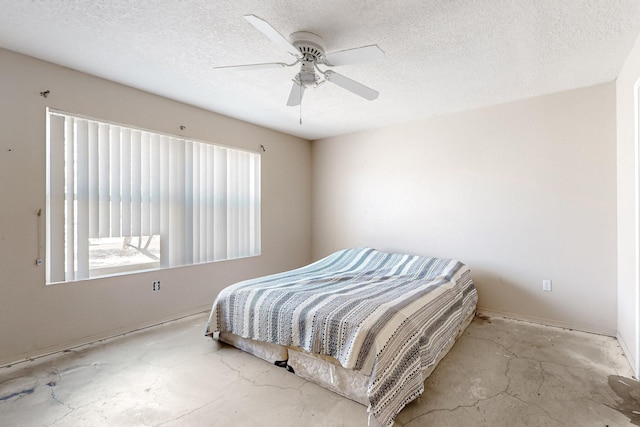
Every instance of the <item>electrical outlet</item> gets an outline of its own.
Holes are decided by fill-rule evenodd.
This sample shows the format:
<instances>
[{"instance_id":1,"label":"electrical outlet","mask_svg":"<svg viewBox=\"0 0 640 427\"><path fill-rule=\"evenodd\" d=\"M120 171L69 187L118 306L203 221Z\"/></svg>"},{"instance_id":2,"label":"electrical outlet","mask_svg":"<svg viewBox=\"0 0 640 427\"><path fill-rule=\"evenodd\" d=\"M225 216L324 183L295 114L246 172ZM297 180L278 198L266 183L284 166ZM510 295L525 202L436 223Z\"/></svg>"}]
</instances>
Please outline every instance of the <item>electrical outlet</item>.
<instances>
[{"instance_id":1,"label":"electrical outlet","mask_svg":"<svg viewBox=\"0 0 640 427\"><path fill-rule=\"evenodd\" d=\"M160 282L159 280L153 282L152 289L154 291L159 291L161 289Z\"/></svg>"},{"instance_id":2,"label":"electrical outlet","mask_svg":"<svg viewBox=\"0 0 640 427\"><path fill-rule=\"evenodd\" d=\"M552 281L548 279L544 279L542 282L543 287L543 291L547 292L551 292L552 290Z\"/></svg>"}]
</instances>

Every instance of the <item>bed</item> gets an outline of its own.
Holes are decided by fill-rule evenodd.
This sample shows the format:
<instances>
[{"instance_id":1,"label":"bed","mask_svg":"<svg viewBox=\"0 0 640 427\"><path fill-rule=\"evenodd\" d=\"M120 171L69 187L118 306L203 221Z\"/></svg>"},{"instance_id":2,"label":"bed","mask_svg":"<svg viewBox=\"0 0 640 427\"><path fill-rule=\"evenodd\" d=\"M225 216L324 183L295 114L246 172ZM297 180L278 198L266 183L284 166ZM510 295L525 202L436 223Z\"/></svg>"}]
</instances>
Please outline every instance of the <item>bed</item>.
<instances>
[{"instance_id":1,"label":"bed","mask_svg":"<svg viewBox=\"0 0 640 427\"><path fill-rule=\"evenodd\" d=\"M366 406L369 412L369 426L390 426L400 410L424 391L424 381L472 320L475 313L477 294L467 266L456 260L383 252L370 248L353 248L336 252L312 264L286 272L240 282L223 289L214 302L205 333L211 336L273 363Z\"/></svg>"}]
</instances>

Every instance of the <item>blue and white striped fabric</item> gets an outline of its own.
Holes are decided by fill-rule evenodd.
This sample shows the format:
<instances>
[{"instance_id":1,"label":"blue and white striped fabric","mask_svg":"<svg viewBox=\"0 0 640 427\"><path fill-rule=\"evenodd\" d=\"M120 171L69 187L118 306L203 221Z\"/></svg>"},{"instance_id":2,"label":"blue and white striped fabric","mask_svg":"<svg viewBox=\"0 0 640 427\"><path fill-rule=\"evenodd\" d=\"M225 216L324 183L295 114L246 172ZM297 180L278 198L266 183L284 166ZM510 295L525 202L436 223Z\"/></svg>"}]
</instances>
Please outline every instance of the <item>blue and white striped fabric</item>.
<instances>
[{"instance_id":1,"label":"blue and white striped fabric","mask_svg":"<svg viewBox=\"0 0 640 427\"><path fill-rule=\"evenodd\" d=\"M206 333L225 331L245 338L301 348L311 353L333 356L344 368L357 370L371 377L368 390L369 410L382 426L391 425L398 412L425 390L421 369L431 366L447 343L454 338L465 315L476 308L477 294L467 267L456 260L387 253L368 248L342 250L305 267L278 274L240 282L224 289L214 302Z\"/></svg>"}]
</instances>

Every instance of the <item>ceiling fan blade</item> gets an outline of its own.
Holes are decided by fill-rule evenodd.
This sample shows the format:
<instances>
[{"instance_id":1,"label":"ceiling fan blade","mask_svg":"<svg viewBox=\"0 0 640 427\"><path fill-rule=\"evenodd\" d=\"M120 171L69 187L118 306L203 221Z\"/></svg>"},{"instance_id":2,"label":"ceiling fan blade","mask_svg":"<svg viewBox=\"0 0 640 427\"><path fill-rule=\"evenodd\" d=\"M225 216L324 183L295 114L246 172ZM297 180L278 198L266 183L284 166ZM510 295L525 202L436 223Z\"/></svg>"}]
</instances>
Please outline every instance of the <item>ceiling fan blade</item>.
<instances>
[{"instance_id":1,"label":"ceiling fan blade","mask_svg":"<svg viewBox=\"0 0 640 427\"><path fill-rule=\"evenodd\" d=\"M386 54L376 45L366 46L329 53L324 56L325 62L327 65L334 66L375 62L384 60Z\"/></svg>"},{"instance_id":2,"label":"ceiling fan blade","mask_svg":"<svg viewBox=\"0 0 640 427\"><path fill-rule=\"evenodd\" d=\"M324 73L325 79L345 89L350 91L355 94L369 100L374 100L379 96L379 92L368 87L362 84L333 71L329 70Z\"/></svg>"},{"instance_id":3,"label":"ceiling fan blade","mask_svg":"<svg viewBox=\"0 0 640 427\"><path fill-rule=\"evenodd\" d=\"M296 106L300 104L305 90L305 88L296 82L294 80L290 94L288 99L287 106Z\"/></svg>"},{"instance_id":4,"label":"ceiling fan blade","mask_svg":"<svg viewBox=\"0 0 640 427\"><path fill-rule=\"evenodd\" d=\"M214 70L227 71L225 70L232 71L247 71L263 69L274 68L282 68L288 65L284 63L260 63L258 64L253 64L239 65L227 66L213 67Z\"/></svg>"},{"instance_id":5,"label":"ceiling fan blade","mask_svg":"<svg viewBox=\"0 0 640 427\"><path fill-rule=\"evenodd\" d=\"M245 15L244 18L256 28L264 34L279 46L290 53L292 55L297 58L303 57L299 50L276 30L268 23L260 18L254 15Z\"/></svg>"}]
</instances>

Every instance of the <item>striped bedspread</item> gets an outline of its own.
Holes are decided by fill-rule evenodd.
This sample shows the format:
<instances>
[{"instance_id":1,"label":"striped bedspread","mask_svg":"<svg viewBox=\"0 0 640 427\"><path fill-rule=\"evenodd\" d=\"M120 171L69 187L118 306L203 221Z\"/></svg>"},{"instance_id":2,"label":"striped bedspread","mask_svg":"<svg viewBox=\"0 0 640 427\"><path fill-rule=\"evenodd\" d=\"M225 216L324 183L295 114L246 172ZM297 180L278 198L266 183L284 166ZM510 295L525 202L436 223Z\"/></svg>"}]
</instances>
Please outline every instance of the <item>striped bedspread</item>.
<instances>
[{"instance_id":1,"label":"striped bedspread","mask_svg":"<svg viewBox=\"0 0 640 427\"><path fill-rule=\"evenodd\" d=\"M302 348L308 352L332 356L339 361L344 368L358 370L371 377L368 389L369 411L382 426L389 426L403 407L424 391L423 369L435 363L438 353L456 334L465 315L476 307L477 295L467 266L455 260L386 253L367 248L342 250L307 266L291 271L237 283L224 289L214 303L206 330L207 336L223 330L246 338Z\"/></svg>"}]
</instances>

